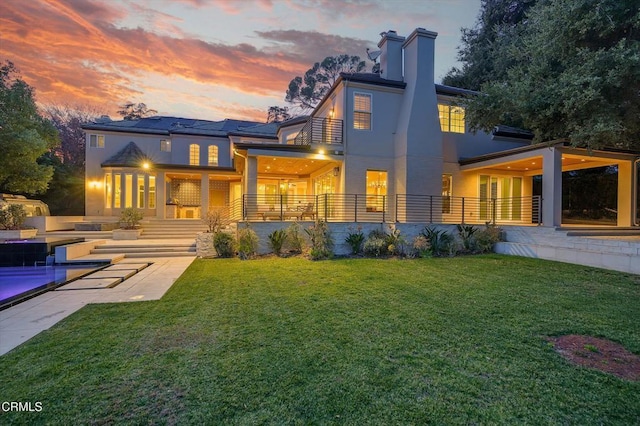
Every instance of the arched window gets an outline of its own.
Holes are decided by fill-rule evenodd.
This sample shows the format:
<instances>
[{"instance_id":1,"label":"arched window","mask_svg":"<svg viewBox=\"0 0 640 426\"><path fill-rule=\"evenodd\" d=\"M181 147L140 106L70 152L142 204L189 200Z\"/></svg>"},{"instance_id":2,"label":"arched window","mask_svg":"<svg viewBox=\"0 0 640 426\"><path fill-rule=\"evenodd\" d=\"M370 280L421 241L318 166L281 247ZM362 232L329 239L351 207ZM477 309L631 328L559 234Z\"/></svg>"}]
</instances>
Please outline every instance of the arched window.
<instances>
[{"instance_id":1,"label":"arched window","mask_svg":"<svg viewBox=\"0 0 640 426\"><path fill-rule=\"evenodd\" d=\"M189 153L189 160L190 158L189 164L193 166L198 166L200 163L199 159L200 155L200 149L199 145L195 144L191 144L190 146Z\"/></svg>"},{"instance_id":2,"label":"arched window","mask_svg":"<svg viewBox=\"0 0 640 426\"><path fill-rule=\"evenodd\" d=\"M218 166L218 147L214 145L210 145L208 148L208 165L211 166Z\"/></svg>"}]
</instances>

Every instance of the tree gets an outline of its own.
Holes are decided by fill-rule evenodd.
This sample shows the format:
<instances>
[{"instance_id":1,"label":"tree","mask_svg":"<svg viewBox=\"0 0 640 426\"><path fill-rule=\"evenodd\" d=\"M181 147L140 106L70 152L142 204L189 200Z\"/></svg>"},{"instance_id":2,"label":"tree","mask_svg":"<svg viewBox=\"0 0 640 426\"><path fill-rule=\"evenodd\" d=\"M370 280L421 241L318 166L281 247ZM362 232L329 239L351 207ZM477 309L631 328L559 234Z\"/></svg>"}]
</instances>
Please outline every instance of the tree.
<instances>
[{"instance_id":1,"label":"tree","mask_svg":"<svg viewBox=\"0 0 640 426\"><path fill-rule=\"evenodd\" d=\"M482 0L480 13L474 28L462 28L461 45L458 49L458 59L463 65L462 69L453 67L443 79L443 84L473 90L479 90L484 83L506 78L506 72L512 64L510 58L502 54L502 50L507 46L526 16L526 12L535 4L537 0Z\"/></svg>"},{"instance_id":2,"label":"tree","mask_svg":"<svg viewBox=\"0 0 640 426\"><path fill-rule=\"evenodd\" d=\"M104 114L95 108L85 106L51 105L44 108L44 112L56 128L60 136L61 144L41 158L41 162L54 167L54 172L50 187L41 198L48 204L52 214L57 215L84 215L85 139L85 133L81 126Z\"/></svg>"},{"instance_id":3,"label":"tree","mask_svg":"<svg viewBox=\"0 0 640 426\"><path fill-rule=\"evenodd\" d=\"M468 99L466 115L472 130L492 130L496 124L518 124L534 132L534 142L565 139L573 145L594 149L609 147L625 149L640 149L640 35L640 10L633 1L607 0L559 0L537 2L495 53L506 57L504 63L512 64L481 86L482 95Z\"/></svg>"},{"instance_id":4,"label":"tree","mask_svg":"<svg viewBox=\"0 0 640 426\"><path fill-rule=\"evenodd\" d=\"M34 91L29 85L19 78L19 74L13 63L6 60L0 67L0 150L2 154L2 160L0 170L0 191L32 194L44 192L47 188L53 174L53 169L50 165L39 164L38 159L46 152L56 147L59 142L57 131L50 121L40 116L34 98Z\"/></svg>"},{"instance_id":5,"label":"tree","mask_svg":"<svg viewBox=\"0 0 640 426\"><path fill-rule=\"evenodd\" d=\"M148 108L145 103L138 103L128 102L123 105L119 107L122 108L116 112L123 117L123 120L138 120L145 117L151 116L157 113L157 111L153 109Z\"/></svg>"},{"instance_id":6,"label":"tree","mask_svg":"<svg viewBox=\"0 0 640 426\"><path fill-rule=\"evenodd\" d=\"M358 56L350 56L345 54L332 57L327 57L320 63L316 62L305 74L303 77L298 76L291 80L286 94L285 101L297 106L304 112L307 112L315 107L326 94L332 85L336 82L339 77L341 72L349 72L351 73L364 71L366 67L365 61L361 61Z\"/></svg>"},{"instance_id":7,"label":"tree","mask_svg":"<svg viewBox=\"0 0 640 426\"><path fill-rule=\"evenodd\" d=\"M268 109L267 123L277 122L281 122L291 118L291 114L289 112L289 107L271 106Z\"/></svg>"}]
</instances>

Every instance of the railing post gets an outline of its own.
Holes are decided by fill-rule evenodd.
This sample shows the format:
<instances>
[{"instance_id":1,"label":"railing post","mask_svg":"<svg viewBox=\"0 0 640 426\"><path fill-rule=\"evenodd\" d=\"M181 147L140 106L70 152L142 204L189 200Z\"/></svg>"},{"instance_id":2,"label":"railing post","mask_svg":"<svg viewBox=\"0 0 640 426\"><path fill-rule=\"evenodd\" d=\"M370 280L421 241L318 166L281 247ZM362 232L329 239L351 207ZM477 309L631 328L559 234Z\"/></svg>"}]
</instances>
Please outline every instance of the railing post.
<instances>
[{"instance_id":1,"label":"railing post","mask_svg":"<svg viewBox=\"0 0 640 426\"><path fill-rule=\"evenodd\" d=\"M328 211L328 195L326 192L324 195L325 198L324 203L324 219L325 223L327 221Z\"/></svg>"},{"instance_id":2,"label":"railing post","mask_svg":"<svg viewBox=\"0 0 640 426\"><path fill-rule=\"evenodd\" d=\"M496 223L496 217L497 213L496 209L497 207L497 203L495 198L493 198L491 199L492 207L492 222L494 226Z\"/></svg>"},{"instance_id":3,"label":"railing post","mask_svg":"<svg viewBox=\"0 0 640 426\"><path fill-rule=\"evenodd\" d=\"M542 212L542 197L540 196L536 196L538 201L538 212L537 216L538 216L537 220L538 220L537 222L539 226L542 224L542 216L541 218Z\"/></svg>"},{"instance_id":4,"label":"railing post","mask_svg":"<svg viewBox=\"0 0 640 426\"><path fill-rule=\"evenodd\" d=\"M358 196L359 195L355 194L354 203L354 222L357 223L357 216L358 208L358 204L357 199L358 201Z\"/></svg>"},{"instance_id":5,"label":"railing post","mask_svg":"<svg viewBox=\"0 0 640 426\"><path fill-rule=\"evenodd\" d=\"M382 207L383 209L382 222L385 223L386 217L386 196L382 196Z\"/></svg>"},{"instance_id":6,"label":"railing post","mask_svg":"<svg viewBox=\"0 0 640 426\"><path fill-rule=\"evenodd\" d=\"M430 195L429 198L429 223L433 223L432 217L433 215L433 195Z\"/></svg>"},{"instance_id":7,"label":"railing post","mask_svg":"<svg viewBox=\"0 0 640 426\"><path fill-rule=\"evenodd\" d=\"M246 204L246 198L245 200L246 194L242 194L241 205L241 217L245 220L247 219Z\"/></svg>"},{"instance_id":8,"label":"railing post","mask_svg":"<svg viewBox=\"0 0 640 426\"><path fill-rule=\"evenodd\" d=\"M462 197L462 217L461 224L465 224L465 199L466 198Z\"/></svg>"},{"instance_id":9,"label":"railing post","mask_svg":"<svg viewBox=\"0 0 640 426\"><path fill-rule=\"evenodd\" d=\"M398 221L398 210L399 200L399 196L397 193L395 196L395 212L394 217L396 224Z\"/></svg>"}]
</instances>

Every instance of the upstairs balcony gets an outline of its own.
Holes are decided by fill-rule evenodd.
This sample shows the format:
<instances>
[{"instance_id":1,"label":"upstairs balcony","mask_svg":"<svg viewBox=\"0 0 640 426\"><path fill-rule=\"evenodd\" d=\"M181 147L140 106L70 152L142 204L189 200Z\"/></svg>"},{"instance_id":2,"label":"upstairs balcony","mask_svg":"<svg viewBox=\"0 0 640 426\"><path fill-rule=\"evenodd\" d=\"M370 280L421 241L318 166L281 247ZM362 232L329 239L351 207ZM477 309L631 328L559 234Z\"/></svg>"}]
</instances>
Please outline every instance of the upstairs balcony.
<instances>
[{"instance_id":1,"label":"upstairs balcony","mask_svg":"<svg viewBox=\"0 0 640 426\"><path fill-rule=\"evenodd\" d=\"M343 142L343 120L330 118L310 118L294 140L294 145L330 144L342 146Z\"/></svg>"}]
</instances>

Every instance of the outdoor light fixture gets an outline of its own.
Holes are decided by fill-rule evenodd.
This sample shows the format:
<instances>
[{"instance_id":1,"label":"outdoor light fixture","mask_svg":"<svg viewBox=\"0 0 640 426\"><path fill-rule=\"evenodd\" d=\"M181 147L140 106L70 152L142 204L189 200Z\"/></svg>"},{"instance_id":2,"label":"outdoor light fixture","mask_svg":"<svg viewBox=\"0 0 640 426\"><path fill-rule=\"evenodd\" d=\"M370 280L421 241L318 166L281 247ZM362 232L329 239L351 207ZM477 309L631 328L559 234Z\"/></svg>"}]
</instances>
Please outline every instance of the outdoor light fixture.
<instances>
[{"instance_id":1,"label":"outdoor light fixture","mask_svg":"<svg viewBox=\"0 0 640 426\"><path fill-rule=\"evenodd\" d=\"M335 112L333 108L329 111L329 116L330 118L334 118Z\"/></svg>"},{"instance_id":2,"label":"outdoor light fixture","mask_svg":"<svg viewBox=\"0 0 640 426\"><path fill-rule=\"evenodd\" d=\"M89 187L93 189L97 189L101 187L101 182L97 180L93 180L89 182Z\"/></svg>"},{"instance_id":3,"label":"outdoor light fixture","mask_svg":"<svg viewBox=\"0 0 640 426\"><path fill-rule=\"evenodd\" d=\"M338 167L334 167L333 171L333 175L336 176L338 176L340 171L340 168Z\"/></svg>"},{"instance_id":4,"label":"outdoor light fixture","mask_svg":"<svg viewBox=\"0 0 640 426\"><path fill-rule=\"evenodd\" d=\"M146 161L142 163L142 168L145 170L149 170L150 168L150 163Z\"/></svg>"},{"instance_id":5,"label":"outdoor light fixture","mask_svg":"<svg viewBox=\"0 0 640 426\"><path fill-rule=\"evenodd\" d=\"M318 153L321 155L324 155L325 154L325 150L323 149L319 149Z\"/></svg>"}]
</instances>

